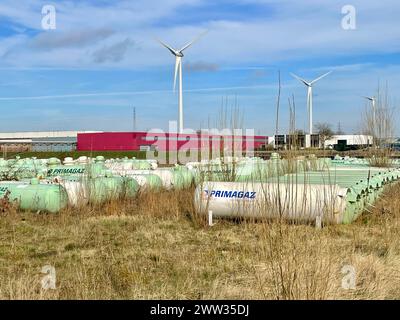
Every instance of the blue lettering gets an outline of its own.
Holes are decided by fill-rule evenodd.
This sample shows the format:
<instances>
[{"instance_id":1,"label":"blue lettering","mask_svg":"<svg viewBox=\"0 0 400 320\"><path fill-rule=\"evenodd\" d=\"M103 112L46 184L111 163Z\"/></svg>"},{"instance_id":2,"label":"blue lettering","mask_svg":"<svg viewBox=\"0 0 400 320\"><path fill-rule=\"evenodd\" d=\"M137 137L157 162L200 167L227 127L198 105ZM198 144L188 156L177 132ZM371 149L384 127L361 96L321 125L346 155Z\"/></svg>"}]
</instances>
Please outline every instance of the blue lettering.
<instances>
[{"instance_id":1,"label":"blue lettering","mask_svg":"<svg viewBox=\"0 0 400 320\"><path fill-rule=\"evenodd\" d=\"M223 197L229 198L232 197L232 191L224 191Z\"/></svg>"},{"instance_id":2,"label":"blue lettering","mask_svg":"<svg viewBox=\"0 0 400 320\"><path fill-rule=\"evenodd\" d=\"M250 191L252 192L246 191L232 191L212 190L211 192L208 190L204 190L205 195L208 196L213 197L211 196L217 197L226 198L251 199L255 199L256 197L256 192Z\"/></svg>"}]
</instances>

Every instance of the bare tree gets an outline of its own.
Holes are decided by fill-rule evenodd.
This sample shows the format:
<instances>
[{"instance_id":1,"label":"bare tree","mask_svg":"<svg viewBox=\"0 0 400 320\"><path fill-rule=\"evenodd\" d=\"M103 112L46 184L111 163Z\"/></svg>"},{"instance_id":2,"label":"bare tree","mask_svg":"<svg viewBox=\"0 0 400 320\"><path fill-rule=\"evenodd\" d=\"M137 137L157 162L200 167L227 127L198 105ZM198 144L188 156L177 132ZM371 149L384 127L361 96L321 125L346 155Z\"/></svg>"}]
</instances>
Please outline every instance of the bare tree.
<instances>
[{"instance_id":1,"label":"bare tree","mask_svg":"<svg viewBox=\"0 0 400 320\"><path fill-rule=\"evenodd\" d=\"M296 109L295 98L293 94L292 95L288 100L289 106L289 138L288 147L292 150L296 150L301 147L302 147L302 143L300 141L300 137L304 136L304 131L299 129L296 129Z\"/></svg>"},{"instance_id":2,"label":"bare tree","mask_svg":"<svg viewBox=\"0 0 400 320\"><path fill-rule=\"evenodd\" d=\"M323 149L325 149L325 142L330 139L334 136L334 133L330 124L328 123L318 123L316 124L315 125L316 133L319 135L323 146Z\"/></svg>"},{"instance_id":3,"label":"bare tree","mask_svg":"<svg viewBox=\"0 0 400 320\"><path fill-rule=\"evenodd\" d=\"M378 166L386 166L390 165L390 158L389 160L390 150L389 146L394 135L395 128L394 121L394 108L389 99L388 87L387 83L383 89L379 85L375 96L366 104L363 116L363 124L364 126L363 131L364 133L372 136L373 140L373 146L370 157L371 161L371 165Z\"/></svg>"},{"instance_id":4,"label":"bare tree","mask_svg":"<svg viewBox=\"0 0 400 320\"><path fill-rule=\"evenodd\" d=\"M367 103L364 114L364 132L373 136L374 140L373 145L378 148L383 148L392 137L393 139L394 131L394 114L393 112L394 108L389 104L388 89L387 84L382 90L379 85L376 94L374 97L374 103Z\"/></svg>"}]
</instances>

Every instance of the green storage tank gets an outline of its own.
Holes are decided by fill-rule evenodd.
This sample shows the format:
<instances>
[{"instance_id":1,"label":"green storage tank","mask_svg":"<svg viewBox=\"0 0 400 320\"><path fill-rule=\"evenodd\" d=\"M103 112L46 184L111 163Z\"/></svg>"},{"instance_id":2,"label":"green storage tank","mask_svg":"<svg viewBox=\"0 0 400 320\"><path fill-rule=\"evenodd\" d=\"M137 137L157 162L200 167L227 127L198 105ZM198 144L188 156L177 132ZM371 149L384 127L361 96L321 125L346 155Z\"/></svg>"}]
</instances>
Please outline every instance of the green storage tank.
<instances>
[{"instance_id":1,"label":"green storage tank","mask_svg":"<svg viewBox=\"0 0 400 320\"><path fill-rule=\"evenodd\" d=\"M101 203L105 202L109 200L122 198L126 197L130 198L135 196L139 189L139 185L135 179L128 177L112 176L108 174L104 177L98 177L92 178L87 180L88 192L90 201L94 203Z\"/></svg>"},{"instance_id":2,"label":"green storage tank","mask_svg":"<svg viewBox=\"0 0 400 320\"><path fill-rule=\"evenodd\" d=\"M183 189L189 187L192 183L194 179L194 177L191 171L184 166L176 166L171 170L172 174L172 179L173 187L177 189Z\"/></svg>"},{"instance_id":3,"label":"green storage tank","mask_svg":"<svg viewBox=\"0 0 400 320\"><path fill-rule=\"evenodd\" d=\"M10 168L7 161L2 158L0 158L0 181L2 180L6 180L8 177L8 175Z\"/></svg>"},{"instance_id":4,"label":"green storage tank","mask_svg":"<svg viewBox=\"0 0 400 320\"><path fill-rule=\"evenodd\" d=\"M37 179L32 179L30 183L12 182L0 182L0 198L8 197L11 202L16 202L21 210L37 211L43 211L53 213L57 213L68 205L68 196L66 191L62 186L54 185L41 185Z\"/></svg>"},{"instance_id":5,"label":"green storage tank","mask_svg":"<svg viewBox=\"0 0 400 320\"><path fill-rule=\"evenodd\" d=\"M136 180L141 188L146 189L154 190L156 189L160 189L163 187L163 183L160 177L154 174L137 174L128 176Z\"/></svg>"},{"instance_id":6,"label":"green storage tank","mask_svg":"<svg viewBox=\"0 0 400 320\"><path fill-rule=\"evenodd\" d=\"M124 197L131 198L135 196L139 189L139 185L135 179L128 177L111 176L108 172L106 176L93 178L85 176L64 176L58 184L65 186L70 198L70 203L74 204L90 201L88 202L99 204L103 203L109 200L124 198ZM49 182L53 184L58 182Z\"/></svg>"}]
</instances>

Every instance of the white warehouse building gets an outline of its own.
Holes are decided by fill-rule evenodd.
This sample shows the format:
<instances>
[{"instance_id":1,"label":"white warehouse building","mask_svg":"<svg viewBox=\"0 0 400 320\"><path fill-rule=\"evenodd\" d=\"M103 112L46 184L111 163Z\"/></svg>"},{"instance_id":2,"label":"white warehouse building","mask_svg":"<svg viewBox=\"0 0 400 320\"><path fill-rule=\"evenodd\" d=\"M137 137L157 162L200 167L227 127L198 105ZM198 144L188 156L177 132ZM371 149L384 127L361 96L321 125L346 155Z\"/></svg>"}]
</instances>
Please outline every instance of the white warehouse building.
<instances>
[{"instance_id":1,"label":"white warehouse building","mask_svg":"<svg viewBox=\"0 0 400 320\"><path fill-rule=\"evenodd\" d=\"M293 135L288 134L284 135L277 135L270 137L268 143L276 148L286 148L286 149L294 147L303 148L320 148L341 150L352 149L356 149L371 146L373 143L373 137L369 135L356 134L350 135L335 135L328 139L323 142L322 136L315 134L310 135L308 134L303 134Z\"/></svg>"},{"instance_id":2,"label":"white warehouse building","mask_svg":"<svg viewBox=\"0 0 400 320\"><path fill-rule=\"evenodd\" d=\"M370 135L366 135L354 134L352 135L335 135L331 138L325 141L324 145L326 149L327 148L333 149L338 146L351 147L363 147L371 146L373 143L373 137Z\"/></svg>"},{"instance_id":3,"label":"white warehouse building","mask_svg":"<svg viewBox=\"0 0 400 320\"><path fill-rule=\"evenodd\" d=\"M78 133L94 133L100 131L50 131L46 132L9 132L5 133L0 132L0 151L41 151L70 151L75 149L77 140Z\"/></svg>"}]
</instances>

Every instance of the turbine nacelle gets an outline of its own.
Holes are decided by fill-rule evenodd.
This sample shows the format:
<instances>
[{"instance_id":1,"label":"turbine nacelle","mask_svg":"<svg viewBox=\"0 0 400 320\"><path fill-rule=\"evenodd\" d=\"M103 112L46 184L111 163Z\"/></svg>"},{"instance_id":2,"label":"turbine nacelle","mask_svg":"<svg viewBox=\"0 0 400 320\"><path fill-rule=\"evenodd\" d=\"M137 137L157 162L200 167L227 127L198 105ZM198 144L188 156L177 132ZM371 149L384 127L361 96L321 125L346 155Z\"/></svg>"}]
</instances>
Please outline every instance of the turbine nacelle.
<instances>
[{"instance_id":1,"label":"turbine nacelle","mask_svg":"<svg viewBox=\"0 0 400 320\"><path fill-rule=\"evenodd\" d=\"M309 82L292 73L289 74L293 75L291 76L295 78L301 82L308 87L312 87L312 84Z\"/></svg>"},{"instance_id":2,"label":"turbine nacelle","mask_svg":"<svg viewBox=\"0 0 400 320\"><path fill-rule=\"evenodd\" d=\"M376 100L377 99L373 96L371 97L365 96L362 97L372 102L375 102Z\"/></svg>"},{"instance_id":3,"label":"turbine nacelle","mask_svg":"<svg viewBox=\"0 0 400 320\"><path fill-rule=\"evenodd\" d=\"M158 39L157 39L159 43L169 50L171 53L177 57L181 57L180 58L184 57L183 51L190 47L192 45L201 37L206 33L208 32L206 31L199 35L194 39L185 45L180 49L178 50L173 48L169 45L165 43Z\"/></svg>"},{"instance_id":4,"label":"turbine nacelle","mask_svg":"<svg viewBox=\"0 0 400 320\"><path fill-rule=\"evenodd\" d=\"M292 73L291 74L292 76L301 82L308 87L312 87L313 85L314 84L331 73L333 72L331 71L330 71L311 81L307 81L304 79Z\"/></svg>"}]
</instances>

